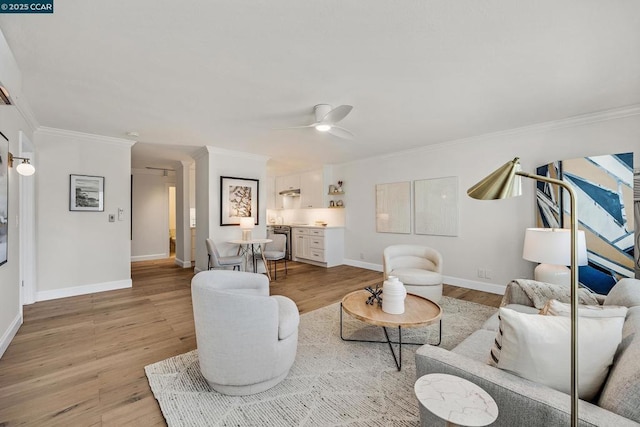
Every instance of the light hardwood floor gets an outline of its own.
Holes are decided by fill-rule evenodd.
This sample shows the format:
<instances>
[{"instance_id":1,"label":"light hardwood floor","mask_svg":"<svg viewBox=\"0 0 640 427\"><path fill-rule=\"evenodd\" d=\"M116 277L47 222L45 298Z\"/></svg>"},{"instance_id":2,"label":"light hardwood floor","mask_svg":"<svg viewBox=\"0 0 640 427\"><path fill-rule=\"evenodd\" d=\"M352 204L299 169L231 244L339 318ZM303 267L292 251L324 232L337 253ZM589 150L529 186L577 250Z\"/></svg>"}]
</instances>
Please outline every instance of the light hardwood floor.
<instances>
[{"instance_id":1,"label":"light hardwood floor","mask_svg":"<svg viewBox=\"0 0 640 427\"><path fill-rule=\"evenodd\" d=\"M86 426L165 425L159 407L150 390L143 369L145 365L196 349L190 291L191 270L176 267L171 260L132 263L133 288L36 303L25 307L23 325L0 361L0 426L28 425L39 426ZM346 266L325 269L290 261L288 275L284 275L279 262L278 280L271 285L271 293L285 295L293 299L303 313L337 302L348 292L382 282L382 273ZM493 306L499 306L500 296L445 285L445 295Z\"/></svg>"}]
</instances>

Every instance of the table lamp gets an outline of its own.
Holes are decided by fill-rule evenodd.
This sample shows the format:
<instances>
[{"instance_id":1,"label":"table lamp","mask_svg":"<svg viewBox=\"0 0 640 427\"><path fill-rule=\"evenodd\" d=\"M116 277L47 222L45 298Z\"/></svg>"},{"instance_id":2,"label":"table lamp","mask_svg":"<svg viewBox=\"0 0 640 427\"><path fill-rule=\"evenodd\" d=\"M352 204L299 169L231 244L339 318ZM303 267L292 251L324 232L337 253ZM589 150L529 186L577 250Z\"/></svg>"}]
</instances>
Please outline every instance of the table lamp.
<instances>
[{"instance_id":1,"label":"table lamp","mask_svg":"<svg viewBox=\"0 0 640 427\"><path fill-rule=\"evenodd\" d=\"M240 218L240 227L242 230L242 239L243 241L247 241L251 240L252 236L252 231L251 231L255 226L255 222L253 217L244 217Z\"/></svg>"},{"instance_id":2,"label":"table lamp","mask_svg":"<svg viewBox=\"0 0 640 427\"><path fill-rule=\"evenodd\" d=\"M570 269L565 266L571 265L571 235L570 230L561 228L526 228L523 250L523 258L527 260L540 263L534 270L534 276L535 280L543 282L567 286L571 285ZM585 238L585 232L579 229L577 238L578 250L578 265L582 266L588 264Z\"/></svg>"},{"instance_id":3,"label":"table lamp","mask_svg":"<svg viewBox=\"0 0 640 427\"><path fill-rule=\"evenodd\" d=\"M578 344L577 314L578 286L578 251L577 204L575 192L571 186L564 181L521 171L519 158L517 157L506 163L469 189L466 193L473 198L483 200L495 200L518 196L522 194L520 177L527 177L539 181L558 185L567 191L570 201L570 264L571 306L571 427L578 427Z\"/></svg>"}]
</instances>

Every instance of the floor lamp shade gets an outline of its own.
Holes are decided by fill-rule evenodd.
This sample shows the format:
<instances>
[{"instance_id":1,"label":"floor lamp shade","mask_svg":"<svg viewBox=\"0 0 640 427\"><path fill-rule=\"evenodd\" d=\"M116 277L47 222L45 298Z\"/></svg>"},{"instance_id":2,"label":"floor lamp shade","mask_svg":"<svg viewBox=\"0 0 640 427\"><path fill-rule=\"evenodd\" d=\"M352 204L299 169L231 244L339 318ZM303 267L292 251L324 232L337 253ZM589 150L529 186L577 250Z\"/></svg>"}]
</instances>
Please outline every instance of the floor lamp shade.
<instances>
[{"instance_id":1,"label":"floor lamp shade","mask_svg":"<svg viewBox=\"0 0 640 427\"><path fill-rule=\"evenodd\" d=\"M523 250L523 258L527 260L540 263L536 268L534 274L535 280L543 282L569 286L571 284L570 271L566 266L571 265L571 230L558 228L529 228L526 230ZM577 236L578 265L588 265L585 236L584 231L579 230Z\"/></svg>"}]
</instances>

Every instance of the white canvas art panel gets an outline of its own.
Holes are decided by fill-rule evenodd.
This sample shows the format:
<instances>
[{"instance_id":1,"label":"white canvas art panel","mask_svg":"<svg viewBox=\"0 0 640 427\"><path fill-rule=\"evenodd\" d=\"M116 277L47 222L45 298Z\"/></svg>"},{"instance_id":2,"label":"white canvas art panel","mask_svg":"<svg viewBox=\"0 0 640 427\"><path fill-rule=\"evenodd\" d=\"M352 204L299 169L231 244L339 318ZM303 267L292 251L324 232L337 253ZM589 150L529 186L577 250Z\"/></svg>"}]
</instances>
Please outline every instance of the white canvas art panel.
<instances>
[{"instance_id":1,"label":"white canvas art panel","mask_svg":"<svg viewBox=\"0 0 640 427\"><path fill-rule=\"evenodd\" d=\"M410 206L411 184L408 180L407 182L380 184L376 185L376 232L411 234L411 210Z\"/></svg>"},{"instance_id":2,"label":"white canvas art panel","mask_svg":"<svg viewBox=\"0 0 640 427\"><path fill-rule=\"evenodd\" d=\"M442 177L444 178L427 179L414 181L415 231L416 234L451 236L458 236L458 177Z\"/></svg>"}]
</instances>

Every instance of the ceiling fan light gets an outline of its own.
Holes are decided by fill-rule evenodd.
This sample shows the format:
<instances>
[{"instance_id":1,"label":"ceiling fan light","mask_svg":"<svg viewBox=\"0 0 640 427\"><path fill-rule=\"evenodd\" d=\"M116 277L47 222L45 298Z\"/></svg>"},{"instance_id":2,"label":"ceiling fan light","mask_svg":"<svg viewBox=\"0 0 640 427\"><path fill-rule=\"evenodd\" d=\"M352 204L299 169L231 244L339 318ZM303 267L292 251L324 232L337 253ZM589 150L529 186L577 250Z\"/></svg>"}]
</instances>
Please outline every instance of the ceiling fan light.
<instances>
[{"instance_id":1,"label":"ceiling fan light","mask_svg":"<svg viewBox=\"0 0 640 427\"><path fill-rule=\"evenodd\" d=\"M319 124L315 126L315 129L321 132L326 132L330 130L331 129L331 125L327 124Z\"/></svg>"}]
</instances>

